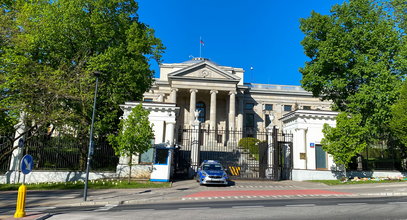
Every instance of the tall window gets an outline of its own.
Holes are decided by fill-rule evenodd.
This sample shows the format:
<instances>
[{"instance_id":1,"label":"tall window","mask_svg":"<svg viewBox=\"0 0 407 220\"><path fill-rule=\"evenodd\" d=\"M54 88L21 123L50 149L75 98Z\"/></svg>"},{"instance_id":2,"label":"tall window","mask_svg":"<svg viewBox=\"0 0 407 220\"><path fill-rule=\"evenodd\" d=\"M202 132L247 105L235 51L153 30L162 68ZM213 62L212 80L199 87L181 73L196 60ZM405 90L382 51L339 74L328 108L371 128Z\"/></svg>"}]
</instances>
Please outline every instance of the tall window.
<instances>
[{"instance_id":1,"label":"tall window","mask_svg":"<svg viewBox=\"0 0 407 220\"><path fill-rule=\"evenodd\" d=\"M254 114L250 113L247 113L246 116L246 121L245 119L246 123L246 127L248 127L253 128L254 126Z\"/></svg>"},{"instance_id":2,"label":"tall window","mask_svg":"<svg viewBox=\"0 0 407 220\"><path fill-rule=\"evenodd\" d=\"M196 110L200 111L199 112L198 121L202 122L200 123L205 123L206 117L206 108L204 103L202 102L197 102L196 106Z\"/></svg>"}]
</instances>

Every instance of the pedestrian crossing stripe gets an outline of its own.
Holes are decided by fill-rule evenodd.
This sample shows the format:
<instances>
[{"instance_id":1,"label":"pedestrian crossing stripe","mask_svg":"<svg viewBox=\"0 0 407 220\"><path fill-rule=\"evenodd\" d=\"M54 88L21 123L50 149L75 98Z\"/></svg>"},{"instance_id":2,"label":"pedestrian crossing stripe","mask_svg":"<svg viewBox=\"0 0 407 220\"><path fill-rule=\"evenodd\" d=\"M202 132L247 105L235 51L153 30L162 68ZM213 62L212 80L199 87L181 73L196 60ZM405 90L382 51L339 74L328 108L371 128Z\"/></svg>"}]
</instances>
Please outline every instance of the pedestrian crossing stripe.
<instances>
[{"instance_id":1,"label":"pedestrian crossing stripe","mask_svg":"<svg viewBox=\"0 0 407 220\"><path fill-rule=\"evenodd\" d=\"M240 173L241 167L233 166L229 166L230 174L231 172L232 176L236 176L240 175Z\"/></svg>"}]
</instances>

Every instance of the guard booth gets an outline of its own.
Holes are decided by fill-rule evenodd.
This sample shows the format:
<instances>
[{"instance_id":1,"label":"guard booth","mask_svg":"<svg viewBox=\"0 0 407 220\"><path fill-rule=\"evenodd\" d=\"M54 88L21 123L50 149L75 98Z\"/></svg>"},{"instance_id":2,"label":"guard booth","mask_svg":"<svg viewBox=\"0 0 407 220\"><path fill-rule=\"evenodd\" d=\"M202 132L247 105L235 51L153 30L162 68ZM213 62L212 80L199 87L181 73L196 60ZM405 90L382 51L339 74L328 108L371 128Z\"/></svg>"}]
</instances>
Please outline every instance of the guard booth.
<instances>
[{"instance_id":1,"label":"guard booth","mask_svg":"<svg viewBox=\"0 0 407 220\"><path fill-rule=\"evenodd\" d=\"M172 170L173 172L172 166L173 162L174 148L169 145L165 144L155 144L154 146L154 150L153 165L151 174L150 179L150 181L159 182L169 182L171 177L172 177Z\"/></svg>"}]
</instances>

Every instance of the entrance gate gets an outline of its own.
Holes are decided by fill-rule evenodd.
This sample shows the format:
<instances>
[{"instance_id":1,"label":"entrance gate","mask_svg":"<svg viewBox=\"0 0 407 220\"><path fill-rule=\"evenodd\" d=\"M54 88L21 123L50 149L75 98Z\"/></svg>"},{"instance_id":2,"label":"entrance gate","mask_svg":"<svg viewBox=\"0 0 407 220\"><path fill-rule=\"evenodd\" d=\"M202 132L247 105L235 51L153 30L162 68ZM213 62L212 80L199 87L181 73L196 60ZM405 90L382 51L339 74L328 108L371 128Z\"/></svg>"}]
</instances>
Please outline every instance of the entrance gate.
<instances>
[{"instance_id":1,"label":"entrance gate","mask_svg":"<svg viewBox=\"0 0 407 220\"><path fill-rule=\"evenodd\" d=\"M292 162L292 134L284 134L280 132L275 128L271 131L260 131L252 129L246 129L243 131L219 130L210 130L205 128L200 130L184 129L178 130L178 138L177 142L178 148L175 152L174 164L175 178L193 178L187 175L191 173L192 165L191 156L193 132L199 132L198 145L199 143L199 155L198 164L205 160L218 160L227 170L232 179L259 179L282 180L291 178Z\"/></svg>"}]
</instances>

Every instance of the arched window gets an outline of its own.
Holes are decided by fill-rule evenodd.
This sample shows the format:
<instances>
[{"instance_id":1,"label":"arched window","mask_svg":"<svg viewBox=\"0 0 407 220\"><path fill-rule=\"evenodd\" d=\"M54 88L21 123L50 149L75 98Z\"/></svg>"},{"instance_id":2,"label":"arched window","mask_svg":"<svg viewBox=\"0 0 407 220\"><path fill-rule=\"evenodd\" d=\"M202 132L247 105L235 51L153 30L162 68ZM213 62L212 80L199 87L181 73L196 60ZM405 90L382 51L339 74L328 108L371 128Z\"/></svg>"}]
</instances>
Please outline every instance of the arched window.
<instances>
[{"instance_id":1,"label":"arched window","mask_svg":"<svg viewBox=\"0 0 407 220\"><path fill-rule=\"evenodd\" d=\"M196 110L200 111L199 112L198 120L202 123L205 123L206 115L206 110L205 103L201 102L197 102L196 105Z\"/></svg>"}]
</instances>

